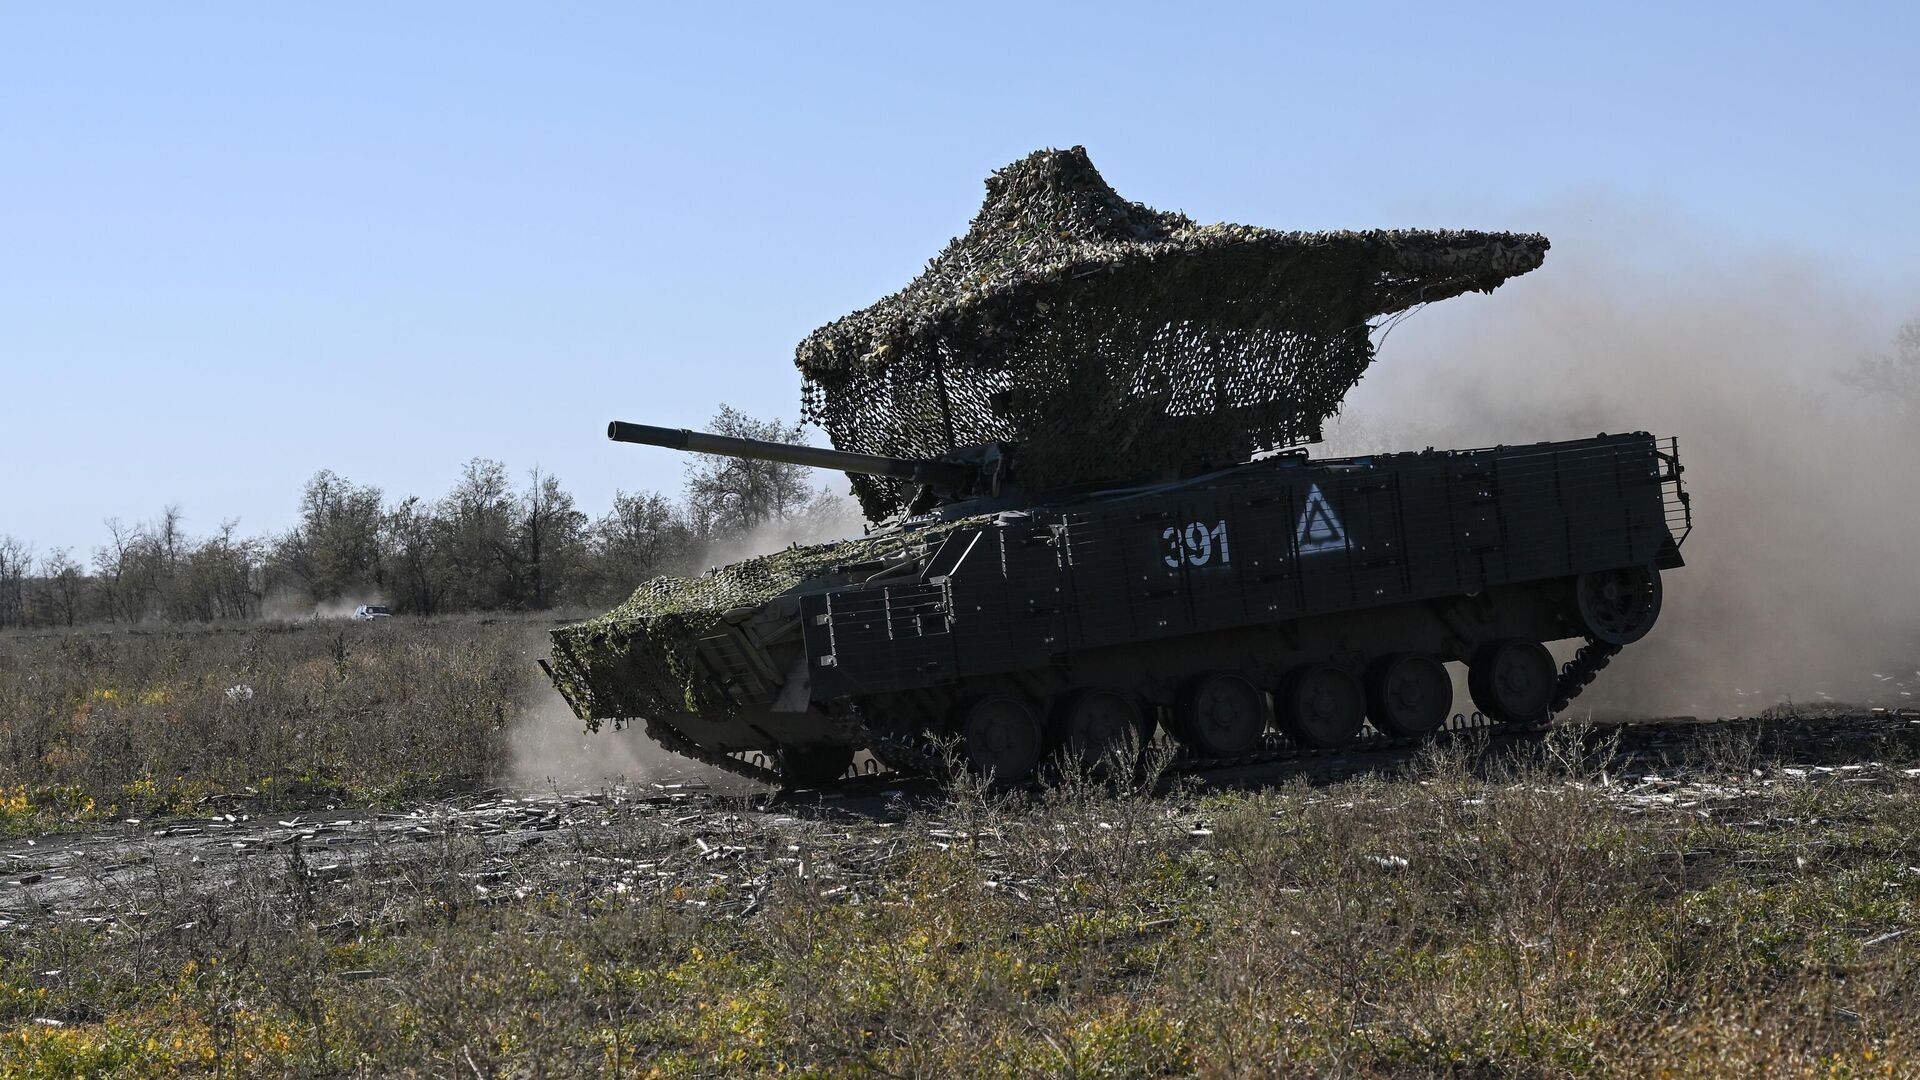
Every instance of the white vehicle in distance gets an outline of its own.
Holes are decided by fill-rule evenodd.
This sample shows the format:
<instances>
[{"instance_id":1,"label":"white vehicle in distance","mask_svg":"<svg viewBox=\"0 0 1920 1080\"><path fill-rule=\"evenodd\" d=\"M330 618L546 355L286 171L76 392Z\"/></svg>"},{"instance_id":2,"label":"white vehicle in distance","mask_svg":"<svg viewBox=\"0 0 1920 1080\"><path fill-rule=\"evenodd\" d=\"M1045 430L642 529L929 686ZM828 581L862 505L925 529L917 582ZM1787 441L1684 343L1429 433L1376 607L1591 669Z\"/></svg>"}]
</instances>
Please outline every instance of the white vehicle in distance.
<instances>
[{"instance_id":1,"label":"white vehicle in distance","mask_svg":"<svg viewBox=\"0 0 1920 1080\"><path fill-rule=\"evenodd\" d=\"M389 608L383 606L367 605L359 605L353 613L354 620L366 621L392 618L392 613Z\"/></svg>"}]
</instances>

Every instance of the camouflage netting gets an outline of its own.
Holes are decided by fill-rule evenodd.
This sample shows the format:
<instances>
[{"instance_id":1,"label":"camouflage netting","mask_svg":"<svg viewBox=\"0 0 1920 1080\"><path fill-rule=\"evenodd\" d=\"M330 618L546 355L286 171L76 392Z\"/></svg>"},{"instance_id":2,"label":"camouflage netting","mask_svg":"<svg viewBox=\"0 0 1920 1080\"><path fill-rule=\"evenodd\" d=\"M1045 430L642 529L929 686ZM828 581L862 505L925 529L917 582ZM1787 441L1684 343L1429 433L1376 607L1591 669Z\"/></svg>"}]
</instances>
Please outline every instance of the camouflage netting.
<instances>
[{"instance_id":1,"label":"camouflage netting","mask_svg":"<svg viewBox=\"0 0 1920 1080\"><path fill-rule=\"evenodd\" d=\"M1018 477L1027 490L1158 475L1237 460L1252 450L1310 440L1371 362L1373 320L1421 303L1489 289L1541 265L1549 243L1540 235L1459 231L1284 232L1235 224L1204 225L1119 198L1077 147L1037 152L989 177L987 200L966 234L956 239L906 289L808 335L795 361L805 378L804 412L841 450L914 457L936 457L956 447L996 441L1019 443ZM899 481L855 475L855 492L874 521L898 512L911 495Z\"/></svg>"},{"instance_id":2,"label":"camouflage netting","mask_svg":"<svg viewBox=\"0 0 1920 1080\"><path fill-rule=\"evenodd\" d=\"M583 713L590 729L632 718L668 719L688 713L712 717L731 714L736 706L702 669L696 642L720 623L726 610L768 603L807 579L830 572L835 567L886 558L912 546L933 543L955 529L980 523L973 517L908 531L813 545L797 545L776 553L732 563L696 578L659 577L646 582L623 604L597 618L551 632L553 674L564 695Z\"/></svg>"}]
</instances>

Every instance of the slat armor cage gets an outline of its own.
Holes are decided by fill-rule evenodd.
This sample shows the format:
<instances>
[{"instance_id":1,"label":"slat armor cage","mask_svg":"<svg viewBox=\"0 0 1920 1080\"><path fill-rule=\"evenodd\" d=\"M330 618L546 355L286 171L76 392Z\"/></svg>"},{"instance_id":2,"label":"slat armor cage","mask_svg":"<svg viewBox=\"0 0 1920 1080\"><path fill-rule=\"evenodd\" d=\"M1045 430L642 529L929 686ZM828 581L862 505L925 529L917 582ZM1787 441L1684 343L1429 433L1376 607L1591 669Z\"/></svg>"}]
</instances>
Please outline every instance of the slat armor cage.
<instances>
[{"instance_id":1,"label":"slat armor cage","mask_svg":"<svg viewBox=\"0 0 1920 1080\"><path fill-rule=\"evenodd\" d=\"M992 442L1018 443L1015 469L1024 490L1044 490L1088 483L1167 477L1242 460L1250 451L1311 440L1372 361L1375 320L1420 304L1493 287L1541 265L1549 245L1543 235L1451 230L1283 231L1226 223L1208 225L1120 198L1095 169L1083 148L1039 151L989 177L985 204L970 226L901 291L817 330L800 343L795 360L804 377L803 409L840 450L904 457L938 457L956 448ZM872 521L899 513L913 494L904 480L855 475L854 490Z\"/></svg>"}]
</instances>

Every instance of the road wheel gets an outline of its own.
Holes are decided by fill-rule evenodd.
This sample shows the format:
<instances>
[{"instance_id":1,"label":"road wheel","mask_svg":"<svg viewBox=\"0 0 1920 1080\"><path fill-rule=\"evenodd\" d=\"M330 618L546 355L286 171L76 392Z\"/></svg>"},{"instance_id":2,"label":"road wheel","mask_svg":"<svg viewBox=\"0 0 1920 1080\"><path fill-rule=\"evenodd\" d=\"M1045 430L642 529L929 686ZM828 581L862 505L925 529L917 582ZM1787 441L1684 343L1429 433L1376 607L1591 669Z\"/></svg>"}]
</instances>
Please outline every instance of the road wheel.
<instances>
[{"instance_id":1,"label":"road wheel","mask_svg":"<svg viewBox=\"0 0 1920 1080\"><path fill-rule=\"evenodd\" d=\"M972 769L1003 785L1018 785L1031 777L1041 758L1044 747L1042 731L1033 710L1024 700L1008 695L992 695L975 700L964 708L959 726L963 747Z\"/></svg>"},{"instance_id":2,"label":"road wheel","mask_svg":"<svg viewBox=\"0 0 1920 1080\"><path fill-rule=\"evenodd\" d=\"M1368 671L1367 686L1368 717L1380 731L1397 737L1416 738L1432 733L1444 725L1452 709L1453 684L1445 666L1436 659L1419 655L1396 655L1377 661Z\"/></svg>"},{"instance_id":3,"label":"road wheel","mask_svg":"<svg viewBox=\"0 0 1920 1080\"><path fill-rule=\"evenodd\" d=\"M1197 677L1185 687L1176 702L1173 726L1175 736L1196 753L1208 757L1234 757L1249 753L1260 746L1268 720L1268 707L1264 693L1246 679L1232 674L1216 673Z\"/></svg>"},{"instance_id":4,"label":"road wheel","mask_svg":"<svg viewBox=\"0 0 1920 1080\"><path fill-rule=\"evenodd\" d=\"M1056 742L1064 755L1088 768L1099 766L1113 753L1136 753L1145 744L1146 726L1143 712L1133 697L1115 690L1103 688L1088 688L1075 691L1067 698L1056 717Z\"/></svg>"},{"instance_id":5,"label":"road wheel","mask_svg":"<svg viewBox=\"0 0 1920 1080\"><path fill-rule=\"evenodd\" d=\"M1289 729L1303 745L1318 748L1338 747L1352 741L1360 734L1365 718L1365 695L1358 681L1344 671L1327 664L1311 664L1292 673L1282 694L1283 714Z\"/></svg>"},{"instance_id":6,"label":"road wheel","mask_svg":"<svg viewBox=\"0 0 1920 1080\"><path fill-rule=\"evenodd\" d=\"M1490 643L1479 648L1470 664L1469 689L1476 707L1486 716L1500 723L1528 724L1544 722L1549 716L1559 669L1545 645L1536 642L1514 641Z\"/></svg>"}]
</instances>

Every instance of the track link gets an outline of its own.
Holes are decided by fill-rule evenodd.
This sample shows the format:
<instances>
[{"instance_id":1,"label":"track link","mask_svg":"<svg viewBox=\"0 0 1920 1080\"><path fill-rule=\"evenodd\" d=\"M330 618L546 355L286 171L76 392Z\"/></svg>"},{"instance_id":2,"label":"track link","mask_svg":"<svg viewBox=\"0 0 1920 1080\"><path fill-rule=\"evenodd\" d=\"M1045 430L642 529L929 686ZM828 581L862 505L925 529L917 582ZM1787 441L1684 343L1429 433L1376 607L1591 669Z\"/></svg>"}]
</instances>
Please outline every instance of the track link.
<instances>
[{"instance_id":1,"label":"track link","mask_svg":"<svg viewBox=\"0 0 1920 1080\"><path fill-rule=\"evenodd\" d=\"M1586 645L1577 650L1573 658L1563 665L1556 681L1554 697L1550 712L1555 716L1565 711L1573 699L1580 695L1621 650L1621 646L1604 643L1589 637Z\"/></svg>"},{"instance_id":2,"label":"track link","mask_svg":"<svg viewBox=\"0 0 1920 1080\"><path fill-rule=\"evenodd\" d=\"M669 722L649 719L646 723L645 734L666 749L706 765L764 784L775 786L784 786L777 770L750 762L726 753L709 750L700 746Z\"/></svg>"}]
</instances>

